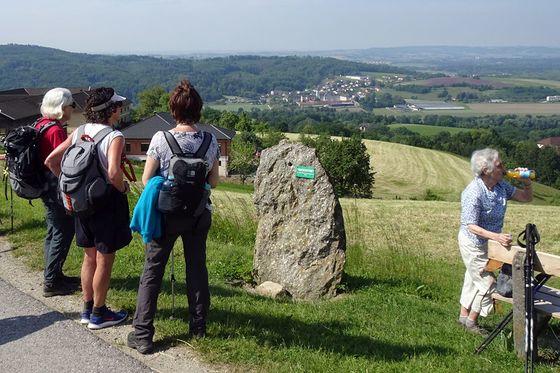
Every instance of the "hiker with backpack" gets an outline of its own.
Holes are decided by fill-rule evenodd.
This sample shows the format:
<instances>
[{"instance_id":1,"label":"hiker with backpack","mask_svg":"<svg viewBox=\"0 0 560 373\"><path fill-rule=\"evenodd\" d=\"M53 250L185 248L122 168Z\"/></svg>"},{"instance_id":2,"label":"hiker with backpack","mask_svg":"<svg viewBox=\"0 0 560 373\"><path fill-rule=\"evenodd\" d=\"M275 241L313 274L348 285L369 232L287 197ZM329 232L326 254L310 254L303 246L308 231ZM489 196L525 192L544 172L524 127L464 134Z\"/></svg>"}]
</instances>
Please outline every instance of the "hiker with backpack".
<instances>
[{"instance_id":1,"label":"hiker with backpack","mask_svg":"<svg viewBox=\"0 0 560 373\"><path fill-rule=\"evenodd\" d=\"M510 246L512 242L512 235L502 232L507 203L507 199L522 202L530 202L533 196L531 180L526 178L523 182L523 189L519 189L504 180L505 169L497 151L493 149L487 148L473 152L471 159L471 168L475 177L462 193L461 198L461 215L460 228L458 236L459 249L466 268L460 300L460 313L458 322L468 331L472 333L485 336L489 334L486 330L479 326L477 320L479 315L486 316L493 308L493 300L491 296L495 288L495 276L485 268L488 262L488 240L492 239L505 246Z\"/></svg>"},{"instance_id":2,"label":"hiker with backpack","mask_svg":"<svg viewBox=\"0 0 560 373\"><path fill-rule=\"evenodd\" d=\"M84 305L81 315L81 323L92 329L99 329L119 324L128 318L126 311L114 312L105 305L116 251L128 245L132 238L129 226L129 208L126 193L130 190L122 175L121 162L125 142L122 133L112 127L119 121L122 103L125 98L115 93L112 88L101 87L91 90L86 102L84 114L88 122L80 127L47 157L45 163L59 179L60 194L67 212L75 215L76 244L84 249L81 277Z\"/></svg>"},{"instance_id":3,"label":"hiker with backpack","mask_svg":"<svg viewBox=\"0 0 560 373\"><path fill-rule=\"evenodd\" d=\"M47 225L47 232L44 245L44 275L43 296L47 297L72 294L80 283L80 278L65 276L62 270L67 257L74 234L74 218L66 213L57 195L57 187L58 179L44 164L45 159L55 148L66 140L68 136L63 124L71 119L73 111L76 106L70 91L65 88L55 88L50 90L44 95L40 109L42 116L35 124L35 128L40 132L38 151L38 159L42 169L37 171L42 173L45 186L45 190L41 197L45 210L45 218Z\"/></svg>"},{"instance_id":4,"label":"hiker with backpack","mask_svg":"<svg viewBox=\"0 0 560 373\"><path fill-rule=\"evenodd\" d=\"M182 239L186 270L187 296L190 317L189 326L189 334L193 337L204 337L206 333L206 321L210 304L210 298L206 260L206 241L211 222L211 209L209 198L209 190L218 184L219 149L216 137L199 129L196 124L201 119L202 99L195 89L188 81L184 80L172 92L169 101L171 113L176 122L176 127L168 131L159 131L153 137L149 146L142 180L145 186L155 178L164 179L157 202L158 208L162 213L162 228L161 237L152 239L146 246L144 267L139 284L137 304L133 322L134 330L128 334L127 345L143 354L153 352L154 320L164 272L175 242L180 235Z\"/></svg>"}]
</instances>

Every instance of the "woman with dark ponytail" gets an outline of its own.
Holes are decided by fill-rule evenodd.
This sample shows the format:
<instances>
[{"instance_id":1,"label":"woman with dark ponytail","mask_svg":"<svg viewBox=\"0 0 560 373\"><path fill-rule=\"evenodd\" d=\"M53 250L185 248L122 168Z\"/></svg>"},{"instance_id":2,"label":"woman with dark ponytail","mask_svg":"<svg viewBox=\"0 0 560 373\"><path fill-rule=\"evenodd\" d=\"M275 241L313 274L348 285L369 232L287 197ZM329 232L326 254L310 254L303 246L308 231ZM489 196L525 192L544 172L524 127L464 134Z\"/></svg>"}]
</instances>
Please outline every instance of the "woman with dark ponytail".
<instances>
[{"instance_id":1,"label":"woman with dark ponytail","mask_svg":"<svg viewBox=\"0 0 560 373\"><path fill-rule=\"evenodd\" d=\"M211 222L211 206L209 202L200 216L186 216L179 214L163 214L162 237L153 239L146 244L144 269L139 284L137 305L133 322L134 330L128 335L127 344L142 354L153 353L154 319L157 306L157 300L160 290L166 264L176 240L180 235L183 243L183 252L186 264L187 294L190 318L189 325L189 334L193 337L197 338L206 336L206 322L210 303L210 299L206 261L206 241ZM173 136L184 153L196 153L203 143L205 135L196 125L200 119L203 102L197 91L187 80L183 80L172 92L169 101L170 111L176 122L176 127L169 131ZM147 158L142 178L144 186L157 176L167 178L169 171L170 161L173 154L162 130L153 135L147 154ZM207 164L206 184L213 189L218 184L219 149L216 137L207 133L206 136L211 136L209 147L203 157Z\"/></svg>"}]
</instances>

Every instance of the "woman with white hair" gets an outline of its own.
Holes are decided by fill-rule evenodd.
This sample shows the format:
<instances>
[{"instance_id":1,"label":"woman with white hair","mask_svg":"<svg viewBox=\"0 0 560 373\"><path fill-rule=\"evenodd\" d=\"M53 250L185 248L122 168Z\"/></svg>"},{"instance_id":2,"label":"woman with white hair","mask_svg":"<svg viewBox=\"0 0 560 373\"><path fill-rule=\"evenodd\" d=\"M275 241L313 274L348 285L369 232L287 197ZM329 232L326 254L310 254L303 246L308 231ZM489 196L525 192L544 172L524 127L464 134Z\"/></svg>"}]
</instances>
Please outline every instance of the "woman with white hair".
<instances>
[{"instance_id":1,"label":"woman with white hair","mask_svg":"<svg viewBox=\"0 0 560 373\"><path fill-rule=\"evenodd\" d=\"M79 278L65 276L62 271L74 234L74 220L72 216L67 215L57 196L57 178L47 167L43 166L44 177L47 182L46 191L41 197L45 207L45 214L47 226L47 234L45 238L44 251L45 262L43 295L47 297L71 294L80 282ZM53 150L67 138L67 133L63 125L71 118L75 105L71 92L65 88L55 88L50 90L44 95L41 106L42 117L36 122L35 127L39 129L45 128L39 141L39 155L42 164Z\"/></svg>"},{"instance_id":2,"label":"woman with white hair","mask_svg":"<svg viewBox=\"0 0 560 373\"><path fill-rule=\"evenodd\" d=\"M487 331L479 326L477 322L479 315L485 316L493 309L493 303L491 295L495 287L495 279L493 274L485 270L488 259L488 239L494 240L505 246L511 245L512 236L502 232L503 223L507 205L507 200L513 200L521 202L531 202L533 195L530 179L523 180L523 191L503 180L505 171L497 150L487 148L473 152L471 159L471 168L475 177L461 194L461 223L458 238L460 250L466 269L460 300L461 305L459 323L464 326L466 330L479 335L488 335ZM517 170L526 170L521 168Z\"/></svg>"}]
</instances>

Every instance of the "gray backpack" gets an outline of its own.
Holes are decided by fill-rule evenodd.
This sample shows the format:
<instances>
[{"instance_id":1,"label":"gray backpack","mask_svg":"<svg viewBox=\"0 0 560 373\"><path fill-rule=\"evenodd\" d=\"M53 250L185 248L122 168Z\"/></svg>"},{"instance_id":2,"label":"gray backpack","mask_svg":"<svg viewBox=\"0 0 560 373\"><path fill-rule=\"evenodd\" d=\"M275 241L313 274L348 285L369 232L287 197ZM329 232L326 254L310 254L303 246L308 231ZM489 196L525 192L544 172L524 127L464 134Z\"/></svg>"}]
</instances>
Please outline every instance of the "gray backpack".
<instances>
[{"instance_id":1,"label":"gray backpack","mask_svg":"<svg viewBox=\"0 0 560 373\"><path fill-rule=\"evenodd\" d=\"M77 129L77 141L67 149L64 154L61 163L61 173L59 177L59 193L66 211L71 214L80 217L85 217L90 215L102 208L105 205L112 187L108 181L106 175L101 166L98 156L98 144L114 129L110 128L106 128L100 131L92 138L84 133L84 124Z\"/></svg>"}]
</instances>

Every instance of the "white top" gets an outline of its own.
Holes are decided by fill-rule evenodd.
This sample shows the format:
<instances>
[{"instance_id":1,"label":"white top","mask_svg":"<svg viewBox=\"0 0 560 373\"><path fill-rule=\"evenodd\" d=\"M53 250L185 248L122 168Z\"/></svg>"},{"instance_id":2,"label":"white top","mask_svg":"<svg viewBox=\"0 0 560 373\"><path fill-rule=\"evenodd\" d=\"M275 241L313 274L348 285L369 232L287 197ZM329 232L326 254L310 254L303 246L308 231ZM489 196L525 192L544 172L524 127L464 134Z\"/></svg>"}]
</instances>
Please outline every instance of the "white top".
<instances>
[{"instance_id":1,"label":"white top","mask_svg":"<svg viewBox=\"0 0 560 373\"><path fill-rule=\"evenodd\" d=\"M109 147L114 138L121 137L125 138L122 133L118 130L114 130L106 136L101 142L98 146L99 153L98 153L100 162L103 169L108 175L108 153ZM96 134L102 130L102 129L110 127L109 125L94 123L85 123L84 134L88 135L93 138ZM75 130L72 134L72 144L76 143L78 130Z\"/></svg>"},{"instance_id":2,"label":"white top","mask_svg":"<svg viewBox=\"0 0 560 373\"><path fill-rule=\"evenodd\" d=\"M167 177L171 158L173 154L168 144L162 131L158 131L152 138L146 155L160 162L160 167L159 174L164 177ZM203 132L200 130L196 132L171 132L177 141L182 151L186 153L195 153L201 145L204 137ZM211 169L216 160L220 159L220 153L217 140L214 135L211 134L211 141L208 149L204 157L209 166L208 166L207 174Z\"/></svg>"}]
</instances>

